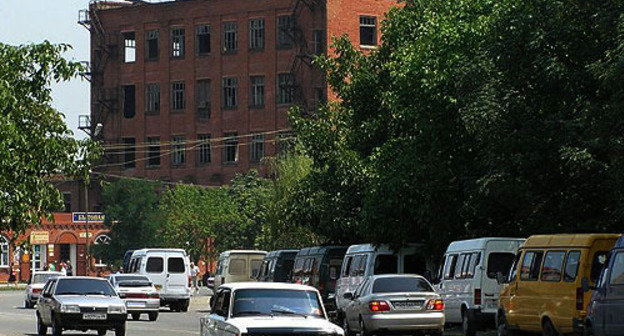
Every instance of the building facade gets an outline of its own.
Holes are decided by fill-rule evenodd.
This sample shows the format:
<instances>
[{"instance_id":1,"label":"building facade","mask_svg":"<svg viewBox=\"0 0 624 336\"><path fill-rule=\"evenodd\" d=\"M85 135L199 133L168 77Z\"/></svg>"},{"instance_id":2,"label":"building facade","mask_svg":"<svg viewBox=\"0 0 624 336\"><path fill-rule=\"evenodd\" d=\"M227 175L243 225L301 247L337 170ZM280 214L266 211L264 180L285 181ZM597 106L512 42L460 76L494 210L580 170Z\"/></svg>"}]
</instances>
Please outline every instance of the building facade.
<instances>
[{"instance_id":1,"label":"building facade","mask_svg":"<svg viewBox=\"0 0 624 336\"><path fill-rule=\"evenodd\" d=\"M34 270L46 270L53 263L58 271L61 262L68 263L72 266L73 275L95 274L97 266L94 259L89 256L90 247L96 244L106 244L109 240L107 228L104 223L103 213L89 213L88 220L84 212L66 213L53 213L53 220L42 219L40 225L34 226L23 234L13 237L12 232L0 232L0 283L9 281L12 273L15 281L27 281Z\"/></svg>"},{"instance_id":2,"label":"building facade","mask_svg":"<svg viewBox=\"0 0 624 336\"><path fill-rule=\"evenodd\" d=\"M159 180L214 185L227 184L235 174L255 168L263 173L262 158L274 155L293 138L286 113L294 104L308 110L325 101L329 93L323 74L312 65L313 56L328 53L327 42L334 36L346 34L363 49L374 49L380 41L379 22L396 1L384 0L187 0L152 3L145 1L94 1L88 10L81 13L80 23L89 29L91 36L91 64L88 76L92 84L92 102L90 120L85 126L105 145L104 160L95 170L107 177L130 176Z\"/></svg>"}]
</instances>

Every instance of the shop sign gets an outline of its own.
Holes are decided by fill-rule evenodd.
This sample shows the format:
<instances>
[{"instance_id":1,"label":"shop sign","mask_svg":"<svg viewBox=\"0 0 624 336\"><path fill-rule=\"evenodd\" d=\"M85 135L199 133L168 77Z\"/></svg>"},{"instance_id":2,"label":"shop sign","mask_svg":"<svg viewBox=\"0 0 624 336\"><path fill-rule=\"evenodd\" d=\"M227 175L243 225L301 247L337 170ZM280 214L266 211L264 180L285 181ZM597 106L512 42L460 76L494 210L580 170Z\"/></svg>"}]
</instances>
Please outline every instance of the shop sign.
<instances>
[{"instance_id":1,"label":"shop sign","mask_svg":"<svg viewBox=\"0 0 624 336\"><path fill-rule=\"evenodd\" d=\"M75 223L87 223L87 218L89 223L103 223L105 219L105 217L104 213L100 212L87 212L89 213L81 212L75 212L71 215L73 215L72 222Z\"/></svg>"},{"instance_id":2,"label":"shop sign","mask_svg":"<svg viewBox=\"0 0 624 336\"><path fill-rule=\"evenodd\" d=\"M32 231L30 234L30 244L33 245L37 245L48 244L49 242L49 232L47 231Z\"/></svg>"}]
</instances>

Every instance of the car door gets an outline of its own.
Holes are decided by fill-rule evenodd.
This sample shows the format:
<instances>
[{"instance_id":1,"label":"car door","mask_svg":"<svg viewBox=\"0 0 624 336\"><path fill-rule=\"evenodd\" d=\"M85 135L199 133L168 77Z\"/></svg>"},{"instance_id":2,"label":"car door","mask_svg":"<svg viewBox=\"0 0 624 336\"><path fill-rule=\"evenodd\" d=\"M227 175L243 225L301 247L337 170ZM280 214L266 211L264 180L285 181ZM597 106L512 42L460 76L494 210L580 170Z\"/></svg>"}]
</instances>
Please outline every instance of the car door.
<instances>
[{"instance_id":1,"label":"car door","mask_svg":"<svg viewBox=\"0 0 624 336\"><path fill-rule=\"evenodd\" d=\"M606 335L610 336L621 335L624 331L624 251L620 251L613 256L613 260L610 269L610 273L607 286L606 287L604 304L605 322L604 329Z\"/></svg>"},{"instance_id":2,"label":"car door","mask_svg":"<svg viewBox=\"0 0 624 336\"><path fill-rule=\"evenodd\" d=\"M158 292L162 295L166 293L165 282L166 282L165 267L165 260L164 255L158 254L148 254L145 258L146 258L145 265L145 273L153 283ZM140 263L138 267L142 267L141 260L137 260L137 263Z\"/></svg>"},{"instance_id":3,"label":"car door","mask_svg":"<svg viewBox=\"0 0 624 336\"><path fill-rule=\"evenodd\" d=\"M353 256L347 255L344 259L339 279L337 283L336 290L336 303L339 309L345 310L344 308L349 301L344 299L344 294L348 291L349 285L350 270L353 260Z\"/></svg>"},{"instance_id":4,"label":"car door","mask_svg":"<svg viewBox=\"0 0 624 336\"><path fill-rule=\"evenodd\" d=\"M361 310L363 293L369 281L366 280L360 284L353 294L353 297L347 305L346 310L349 323L351 328L357 328L359 324L359 315Z\"/></svg>"},{"instance_id":5,"label":"car door","mask_svg":"<svg viewBox=\"0 0 624 336\"><path fill-rule=\"evenodd\" d=\"M53 304L53 296L56 280L50 280L45 290L42 294L40 300L40 314L41 318L46 325L51 325L52 320L51 320Z\"/></svg>"},{"instance_id":6,"label":"car door","mask_svg":"<svg viewBox=\"0 0 624 336\"><path fill-rule=\"evenodd\" d=\"M165 255L167 260L166 265L166 281L165 279L166 294L183 295L187 294L189 278L188 266L184 256L179 253L169 253Z\"/></svg>"}]
</instances>

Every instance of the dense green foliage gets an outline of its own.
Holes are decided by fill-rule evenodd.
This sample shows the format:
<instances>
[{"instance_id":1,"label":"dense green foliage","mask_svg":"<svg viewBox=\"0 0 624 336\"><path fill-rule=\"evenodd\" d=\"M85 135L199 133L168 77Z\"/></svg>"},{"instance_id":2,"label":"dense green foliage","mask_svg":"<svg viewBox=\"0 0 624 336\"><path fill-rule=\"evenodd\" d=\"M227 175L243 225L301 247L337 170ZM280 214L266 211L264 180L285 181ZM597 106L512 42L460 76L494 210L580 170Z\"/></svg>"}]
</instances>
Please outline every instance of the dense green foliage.
<instances>
[{"instance_id":1,"label":"dense green foliage","mask_svg":"<svg viewBox=\"0 0 624 336\"><path fill-rule=\"evenodd\" d=\"M33 223L39 223L41 216L47 216L63 207L59 191L48 180L50 176L59 174L88 179L88 170L91 162L95 160L99 152L97 145L89 140L81 141L73 139L62 114L51 106L52 101L50 83L66 81L76 76L81 69L80 63L65 60L61 55L70 47L66 45L53 45L48 42L34 45L12 46L0 43L0 231L11 230L17 233L27 229Z\"/></svg>"},{"instance_id":2,"label":"dense green foliage","mask_svg":"<svg viewBox=\"0 0 624 336\"><path fill-rule=\"evenodd\" d=\"M340 101L320 110L313 118L293 110L290 118L306 154L313 158L313 167L292 202L297 203L295 217L310 223L315 232L327 234L343 243L361 240L392 243L421 242L443 249L450 240L473 236L494 235L524 236L547 232L622 231L622 221L622 112L624 55L624 3L616 1L523 1L519 0L413 1L391 11L383 25L383 43L377 51L367 54L358 53L345 37L334 41L336 56L318 60Z\"/></svg>"},{"instance_id":3,"label":"dense green foliage","mask_svg":"<svg viewBox=\"0 0 624 336\"><path fill-rule=\"evenodd\" d=\"M103 187L102 195L106 216L106 224L110 229L109 237L112 239L108 245L96 245L94 252L97 257L120 266L126 251L149 247L160 246L161 241L158 232L161 222L158 210L159 198L157 192L163 187L157 183L125 179L111 183L106 183Z\"/></svg>"}]
</instances>

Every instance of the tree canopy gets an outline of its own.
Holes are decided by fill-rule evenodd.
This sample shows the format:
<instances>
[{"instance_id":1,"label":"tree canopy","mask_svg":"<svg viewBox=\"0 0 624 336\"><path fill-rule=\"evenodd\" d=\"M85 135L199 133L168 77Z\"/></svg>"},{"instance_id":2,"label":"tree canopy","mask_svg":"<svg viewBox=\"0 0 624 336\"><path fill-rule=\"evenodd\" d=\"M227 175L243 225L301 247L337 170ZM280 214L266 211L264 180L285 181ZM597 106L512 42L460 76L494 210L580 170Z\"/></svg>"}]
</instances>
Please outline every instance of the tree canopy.
<instances>
[{"instance_id":1,"label":"tree canopy","mask_svg":"<svg viewBox=\"0 0 624 336\"><path fill-rule=\"evenodd\" d=\"M9 230L20 232L39 222L40 218L62 208L62 203L59 191L47 180L53 175L61 174L88 179L88 169L99 153L97 144L89 140L75 140L65 123L63 114L52 107L50 83L66 81L76 76L82 68L79 63L66 60L62 55L69 47L68 45L54 45L48 42L39 44L15 46L0 43L0 231Z\"/></svg>"}]
</instances>

